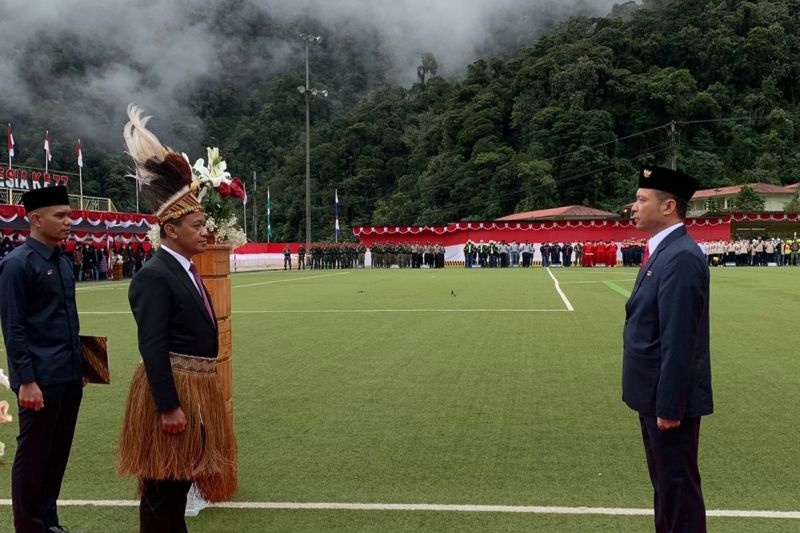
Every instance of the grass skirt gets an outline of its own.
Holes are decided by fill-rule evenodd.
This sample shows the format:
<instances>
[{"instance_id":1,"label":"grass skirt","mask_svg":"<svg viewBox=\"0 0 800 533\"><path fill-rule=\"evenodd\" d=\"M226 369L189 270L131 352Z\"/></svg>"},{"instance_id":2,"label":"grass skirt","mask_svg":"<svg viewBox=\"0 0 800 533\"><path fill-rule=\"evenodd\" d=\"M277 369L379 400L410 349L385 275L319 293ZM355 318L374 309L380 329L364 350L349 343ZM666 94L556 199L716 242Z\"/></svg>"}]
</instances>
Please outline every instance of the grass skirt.
<instances>
[{"instance_id":1,"label":"grass skirt","mask_svg":"<svg viewBox=\"0 0 800 533\"><path fill-rule=\"evenodd\" d=\"M154 401L143 364L138 366L133 376L124 416L120 442L120 462L117 471L123 475L133 475L139 478L140 492L142 479L193 480L205 501L217 502L229 499L237 489L237 448L231 421L226 414L220 379L215 369L216 360L189 356L171 354L171 362L175 384L181 406L187 418L187 429L181 434L169 434L161 428L161 419Z\"/></svg>"}]
</instances>

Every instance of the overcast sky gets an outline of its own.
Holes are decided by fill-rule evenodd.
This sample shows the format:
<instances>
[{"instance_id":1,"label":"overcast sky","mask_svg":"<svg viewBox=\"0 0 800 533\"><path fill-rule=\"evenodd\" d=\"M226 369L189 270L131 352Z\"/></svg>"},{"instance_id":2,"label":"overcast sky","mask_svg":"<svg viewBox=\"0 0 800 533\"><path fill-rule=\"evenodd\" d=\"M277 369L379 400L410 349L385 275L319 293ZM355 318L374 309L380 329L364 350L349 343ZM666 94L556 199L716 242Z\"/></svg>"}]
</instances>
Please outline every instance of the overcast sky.
<instances>
[{"instance_id":1,"label":"overcast sky","mask_svg":"<svg viewBox=\"0 0 800 533\"><path fill-rule=\"evenodd\" d=\"M344 32L379 36L382 50L389 58L391 80L409 86L415 79L421 52L434 52L444 76L456 77L487 47L489 28L497 28L500 21L525 26L508 29L518 33L530 26L531 36L541 31L541 24L579 12L603 15L609 12L614 0L155 0L0 0L0 114L0 122L12 120L19 111L35 108L43 101L53 102L75 130L75 136L103 138L114 128L122 130L118 120L128 102L134 101L157 114L167 123L180 121L188 127L197 126L180 95L206 76L238 76L222 63L226 48L240 46L248 35L227 35L209 15L212 6L227 5L241 17L242 27L263 13L283 23L314 25L327 40ZM270 51L268 58L252 56L253 70L267 75L302 65L298 42L273 37L261 45ZM61 50L79 50L82 64L65 66ZM119 109L118 116L109 116L110 109ZM54 71L62 72L57 78L48 74ZM520 11L525 17L510 16Z\"/></svg>"}]
</instances>

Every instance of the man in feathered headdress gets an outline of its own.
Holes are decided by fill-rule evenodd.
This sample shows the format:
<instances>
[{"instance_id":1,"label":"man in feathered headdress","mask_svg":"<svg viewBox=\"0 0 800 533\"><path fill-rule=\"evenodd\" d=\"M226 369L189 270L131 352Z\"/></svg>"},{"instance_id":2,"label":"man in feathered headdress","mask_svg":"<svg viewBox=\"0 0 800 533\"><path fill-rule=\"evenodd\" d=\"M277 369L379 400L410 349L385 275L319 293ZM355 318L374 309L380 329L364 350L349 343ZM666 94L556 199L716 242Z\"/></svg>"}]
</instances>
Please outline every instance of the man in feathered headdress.
<instances>
[{"instance_id":1,"label":"man in feathered headdress","mask_svg":"<svg viewBox=\"0 0 800 533\"><path fill-rule=\"evenodd\" d=\"M187 531L184 518L187 494L193 481L206 501L221 501L229 498L236 489L236 445L230 420L226 415L220 381L215 369L218 350L218 335L216 319L209 295L190 258L204 251L206 244L205 216L197 195L198 187L189 164L184 155L167 150L145 126L150 117L143 118L140 109L130 105L123 137L142 184L142 200L159 218L161 248L133 278L129 290L129 302L137 323L139 350L143 361L133 376L125 413L120 443L120 473L137 476L141 482L140 531L150 533Z\"/></svg>"}]
</instances>

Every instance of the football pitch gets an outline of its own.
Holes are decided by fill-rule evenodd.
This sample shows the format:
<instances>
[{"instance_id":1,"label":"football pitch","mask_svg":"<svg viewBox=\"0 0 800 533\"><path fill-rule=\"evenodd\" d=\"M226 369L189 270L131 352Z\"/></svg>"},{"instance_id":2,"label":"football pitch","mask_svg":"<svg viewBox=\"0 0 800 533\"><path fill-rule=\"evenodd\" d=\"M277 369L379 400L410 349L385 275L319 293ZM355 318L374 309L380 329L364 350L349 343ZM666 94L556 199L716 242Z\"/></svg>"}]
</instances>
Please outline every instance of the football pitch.
<instances>
[{"instance_id":1,"label":"football pitch","mask_svg":"<svg viewBox=\"0 0 800 533\"><path fill-rule=\"evenodd\" d=\"M633 287L636 269L446 269L440 270L318 270L243 273L232 275L233 323L234 421L240 448L240 489L231 507L208 508L187 521L191 532L407 532L652 531L652 497L637 418L621 401L620 383L625 294ZM797 319L800 308L800 268L718 268L712 270L711 351L716 413L703 419L700 464L711 532L787 532L800 530L800 448L797 431L800 384ZM112 386L87 386L62 492L61 523L91 533L138 531L135 481L115 474L117 441L129 380L138 361L135 325L127 303L127 282L79 285L78 296L82 333L110 337ZM10 530L10 463L0 469L0 531ZM16 421L0 427L8 462L15 452ZM14 404L11 392L1 390L0 397Z\"/></svg>"}]
</instances>

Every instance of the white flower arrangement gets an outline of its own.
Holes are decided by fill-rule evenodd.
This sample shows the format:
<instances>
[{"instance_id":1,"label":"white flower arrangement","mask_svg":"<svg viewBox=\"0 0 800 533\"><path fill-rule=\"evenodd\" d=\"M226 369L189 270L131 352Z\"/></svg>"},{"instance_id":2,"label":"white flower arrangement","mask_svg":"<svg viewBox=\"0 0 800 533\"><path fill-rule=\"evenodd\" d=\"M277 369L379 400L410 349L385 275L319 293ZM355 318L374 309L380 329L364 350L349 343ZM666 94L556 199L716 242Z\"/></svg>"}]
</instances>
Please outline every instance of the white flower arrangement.
<instances>
[{"instance_id":1,"label":"white flower arrangement","mask_svg":"<svg viewBox=\"0 0 800 533\"><path fill-rule=\"evenodd\" d=\"M154 249L160 248L160 224L156 223L149 229L147 233L147 237L151 244Z\"/></svg>"},{"instance_id":2,"label":"white flower arrangement","mask_svg":"<svg viewBox=\"0 0 800 533\"><path fill-rule=\"evenodd\" d=\"M0 424L9 423L14 419L8 413L10 406L6 400L0 400ZM0 367L0 386L10 389L10 384L8 378ZM0 440L0 459L5 455L5 444Z\"/></svg>"},{"instance_id":3,"label":"white flower arrangement","mask_svg":"<svg viewBox=\"0 0 800 533\"><path fill-rule=\"evenodd\" d=\"M198 197L199 201L202 201L207 192L209 187L217 189L222 184L230 185L232 181L232 177L227 170L227 163L221 158L218 147L207 147L208 166L202 158L197 160L192 168L193 173L199 182L200 186Z\"/></svg>"},{"instance_id":4,"label":"white flower arrangement","mask_svg":"<svg viewBox=\"0 0 800 533\"><path fill-rule=\"evenodd\" d=\"M206 228L215 235L215 243L222 244L230 245L234 249L246 243L247 239L244 232L237 224L237 218L235 215L228 219L221 221L217 221L212 217L208 217L206 221Z\"/></svg>"}]
</instances>

